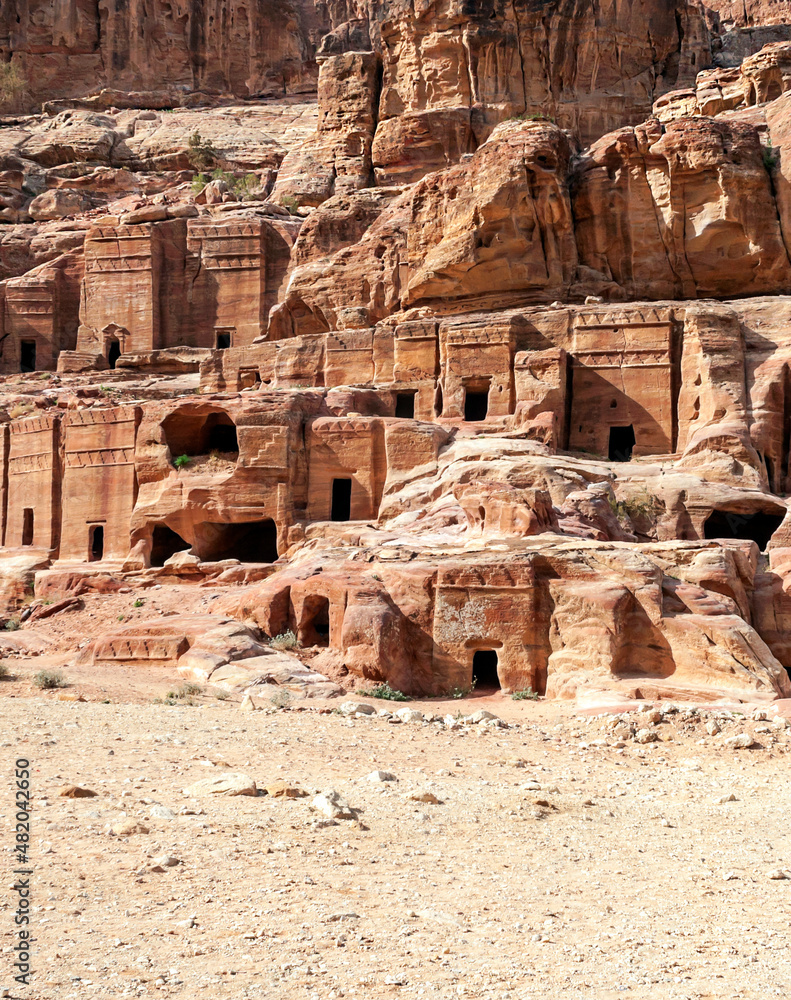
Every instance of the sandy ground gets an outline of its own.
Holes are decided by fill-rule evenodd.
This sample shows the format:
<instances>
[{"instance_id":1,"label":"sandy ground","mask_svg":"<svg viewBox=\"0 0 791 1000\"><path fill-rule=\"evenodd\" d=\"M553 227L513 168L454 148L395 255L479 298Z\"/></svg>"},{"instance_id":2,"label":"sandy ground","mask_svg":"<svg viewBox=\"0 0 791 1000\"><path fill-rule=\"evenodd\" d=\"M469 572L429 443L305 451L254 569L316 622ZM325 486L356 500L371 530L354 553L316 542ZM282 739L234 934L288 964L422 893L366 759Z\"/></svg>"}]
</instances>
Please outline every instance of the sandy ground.
<instances>
[{"instance_id":1,"label":"sandy ground","mask_svg":"<svg viewBox=\"0 0 791 1000\"><path fill-rule=\"evenodd\" d=\"M0 723L6 788L0 833L7 865L0 923L0 984L13 997L37 998L155 996L248 998L425 997L757 998L789 996L791 982L788 949L791 879L768 879L770 869L791 869L791 730L781 721L723 720L724 734L711 737L703 727L712 714L675 713L655 726L659 741L645 746L617 736L608 717L579 717L569 705L513 701L501 695L465 701L410 703L410 707L441 715L485 707L512 723L505 729L344 718L333 704L243 714L237 703L201 696L192 705L151 703L165 679L145 671L125 702L101 703L99 691L121 691L123 676L97 681L91 702L60 701L58 692L29 696L28 676L40 665L37 659L12 661L18 680L0 684ZM32 911L34 977L29 989L13 982L12 768L20 755L30 759L33 772ZM209 798L183 794L188 785L231 772L255 779L259 795ZM326 826L311 797L336 789L357 815ZM310 796L294 800L262 794L274 780L307 790ZM723 736L752 733L759 745L751 750L726 749ZM58 790L75 783L98 793L91 799L60 798ZM131 818L149 831L115 836L111 827ZM391 772L397 780L374 783L368 776L374 769ZM425 792L437 798L437 805L412 799ZM401 707L364 698L379 709ZM163 867L163 854L180 863Z\"/></svg>"}]
</instances>

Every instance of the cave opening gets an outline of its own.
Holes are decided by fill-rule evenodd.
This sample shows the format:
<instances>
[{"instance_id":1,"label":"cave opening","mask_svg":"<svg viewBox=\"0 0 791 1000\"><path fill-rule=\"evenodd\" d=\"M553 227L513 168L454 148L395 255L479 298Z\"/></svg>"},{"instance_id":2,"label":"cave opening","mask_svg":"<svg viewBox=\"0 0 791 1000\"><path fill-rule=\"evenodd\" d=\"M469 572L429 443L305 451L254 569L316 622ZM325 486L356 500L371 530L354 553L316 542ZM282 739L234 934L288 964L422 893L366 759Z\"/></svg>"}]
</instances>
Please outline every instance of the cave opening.
<instances>
[{"instance_id":1,"label":"cave opening","mask_svg":"<svg viewBox=\"0 0 791 1000\"><path fill-rule=\"evenodd\" d=\"M235 559L245 563L272 563L278 559L277 540L277 529L275 523L270 517L259 521L232 523L205 523L196 527L196 549L203 561L218 561L226 559Z\"/></svg>"},{"instance_id":2,"label":"cave opening","mask_svg":"<svg viewBox=\"0 0 791 1000\"><path fill-rule=\"evenodd\" d=\"M610 461L627 462L631 460L633 448L636 442L633 425L626 426L611 426L609 432L608 459Z\"/></svg>"},{"instance_id":3,"label":"cave opening","mask_svg":"<svg viewBox=\"0 0 791 1000\"><path fill-rule=\"evenodd\" d=\"M481 649L475 651L473 656L472 673L473 685L477 691L500 689L500 683L498 671L498 655L495 649Z\"/></svg>"},{"instance_id":4,"label":"cave opening","mask_svg":"<svg viewBox=\"0 0 791 1000\"><path fill-rule=\"evenodd\" d=\"M709 539L738 539L755 541L761 551L765 550L770 539L783 521L783 515L764 512L749 514L743 514L715 509L709 516L704 525L704 538Z\"/></svg>"},{"instance_id":5,"label":"cave opening","mask_svg":"<svg viewBox=\"0 0 791 1000\"><path fill-rule=\"evenodd\" d=\"M191 547L182 537L166 525L158 524L153 528L150 562L152 566L161 567L170 558L178 552L187 550Z\"/></svg>"},{"instance_id":6,"label":"cave opening","mask_svg":"<svg viewBox=\"0 0 791 1000\"><path fill-rule=\"evenodd\" d=\"M186 455L192 457L202 456L214 452L226 455L239 453L237 427L226 412L218 410L207 413L193 413L182 411L177 411L169 415L163 422L162 427L172 456Z\"/></svg>"},{"instance_id":7,"label":"cave opening","mask_svg":"<svg viewBox=\"0 0 791 1000\"><path fill-rule=\"evenodd\" d=\"M239 449L238 444L237 430L233 423L217 422L210 427L207 445L209 453L215 451L223 454L238 453Z\"/></svg>"},{"instance_id":8,"label":"cave opening","mask_svg":"<svg viewBox=\"0 0 791 1000\"><path fill-rule=\"evenodd\" d=\"M330 626L329 615L330 609L329 598L317 595L306 597L303 608L303 625L301 631L300 640L304 646L318 646L325 647L329 646Z\"/></svg>"}]
</instances>

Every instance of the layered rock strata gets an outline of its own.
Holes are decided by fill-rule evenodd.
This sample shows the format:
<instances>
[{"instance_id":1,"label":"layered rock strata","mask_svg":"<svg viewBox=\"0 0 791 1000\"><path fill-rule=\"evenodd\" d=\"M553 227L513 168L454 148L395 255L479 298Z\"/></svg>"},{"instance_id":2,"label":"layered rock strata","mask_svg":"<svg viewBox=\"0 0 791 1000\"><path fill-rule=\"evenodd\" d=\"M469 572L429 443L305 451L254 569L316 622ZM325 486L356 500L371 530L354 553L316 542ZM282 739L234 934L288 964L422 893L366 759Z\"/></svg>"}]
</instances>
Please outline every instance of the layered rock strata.
<instances>
[{"instance_id":1,"label":"layered rock strata","mask_svg":"<svg viewBox=\"0 0 791 1000\"><path fill-rule=\"evenodd\" d=\"M791 205L788 178L790 59L784 5L664 4L486 3L386 0L303 1L287 5L182 4L179 9L30 8L8 27L7 53L49 101L42 115L17 115L0 128L0 344L0 595L9 615L18 614L33 587L38 601L173 583L222 589L215 613L109 629L81 652L83 663L169 664L183 676L221 683L273 669L330 694L335 681L381 680L404 692L443 695L483 688L567 698L604 691L629 697L764 700L791 696L791 338ZM293 648L287 662L274 663L268 642L279 637ZM122 42L119 26L131 19L141 33Z\"/></svg>"}]
</instances>

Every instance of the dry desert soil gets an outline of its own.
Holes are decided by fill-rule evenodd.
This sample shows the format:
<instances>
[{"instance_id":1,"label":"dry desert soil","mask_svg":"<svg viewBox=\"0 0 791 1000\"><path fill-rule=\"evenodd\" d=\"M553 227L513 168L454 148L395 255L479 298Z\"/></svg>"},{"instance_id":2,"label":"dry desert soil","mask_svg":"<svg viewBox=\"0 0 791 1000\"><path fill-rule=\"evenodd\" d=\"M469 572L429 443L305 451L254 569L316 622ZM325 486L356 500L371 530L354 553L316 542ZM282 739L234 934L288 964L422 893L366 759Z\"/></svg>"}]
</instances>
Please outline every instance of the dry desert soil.
<instances>
[{"instance_id":1,"label":"dry desert soil","mask_svg":"<svg viewBox=\"0 0 791 1000\"><path fill-rule=\"evenodd\" d=\"M457 997L508 1000L523 998L757 998L789 996L791 973L787 959L791 902L791 789L788 782L791 727L775 710L706 708L582 715L568 704L511 700L502 694L400 705L352 694L351 699L391 713L407 706L436 720L393 723L383 716L343 716L340 699L242 711L237 699L217 699L210 691L160 704L164 678L142 671L123 699L123 678L107 681L114 698L103 702L88 681L57 691L36 693L30 682L40 659L18 658L0 689L0 727L6 800L2 820L6 891L2 898L2 986L12 998L128 997L329 998ZM19 757L30 760L33 787L31 877L32 979L28 988L13 981L12 771ZM257 789L254 795L205 795L193 786L209 777ZM348 806L349 818L328 819L326 801L315 796L333 790ZM483 708L506 723L463 723L460 718ZM756 741L751 749L731 749L726 740L744 732ZM83 798L63 797L61 790L74 784L97 794ZM642 729L655 735L655 742L640 743Z\"/></svg>"}]
</instances>

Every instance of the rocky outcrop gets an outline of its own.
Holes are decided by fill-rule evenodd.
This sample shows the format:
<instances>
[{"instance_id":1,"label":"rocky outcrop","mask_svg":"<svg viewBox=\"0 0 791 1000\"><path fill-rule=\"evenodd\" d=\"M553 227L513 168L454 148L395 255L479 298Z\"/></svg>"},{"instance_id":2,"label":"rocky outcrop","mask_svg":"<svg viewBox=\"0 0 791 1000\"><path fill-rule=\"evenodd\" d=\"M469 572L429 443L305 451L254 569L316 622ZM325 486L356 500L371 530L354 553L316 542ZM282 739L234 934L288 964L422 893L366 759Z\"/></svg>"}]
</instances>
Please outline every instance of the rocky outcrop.
<instances>
[{"instance_id":1,"label":"rocky outcrop","mask_svg":"<svg viewBox=\"0 0 791 1000\"><path fill-rule=\"evenodd\" d=\"M678 121L664 127L656 120L607 135L571 165L567 136L548 122L503 123L468 161L428 176L394 200L356 244L320 261L294 267L273 323L271 337L371 326L398 309L443 303L443 308L491 307L595 294L611 300L642 298L699 298L782 292L791 287L791 272L774 188L757 131L749 125L698 118Z\"/></svg>"},{"instance_id":2,"label":"rocky outcrop","mask_svg":"<svg viewBox=\"0 0 791 1000\"><path fill-rule=\"evenodd\" d=\"M29 589L58 603L33 613L44 631L80 592L101 596L158 586L212 587L199 615L169 614L92 633L80 660L99 669L155 663L190 679L265 694L281 683L333 695L335 679L382 681L410 694L461 695L475 685L565 698L610 696L762 700L791 696L791 262L790 40L767 0L740 9L630 0L610 6L519 0L322 0L110 8L81 0L74 9L25 7L7 26L13 59L46 102L43 114L8 118L0 133L0 584L7 609L19 608Z\"/></svg>"}]
</instances>

